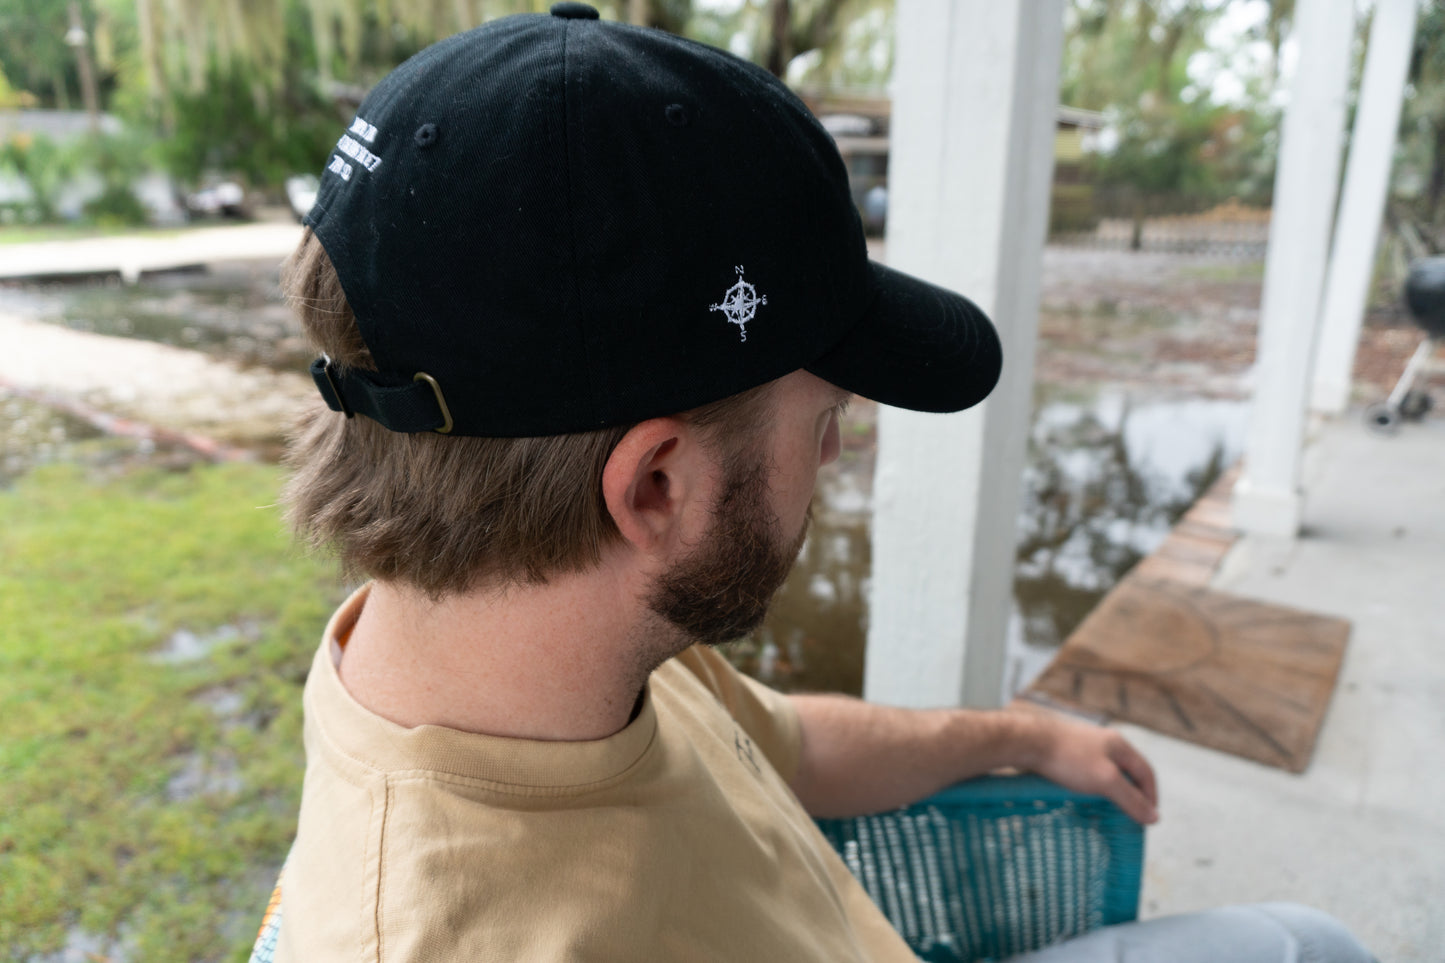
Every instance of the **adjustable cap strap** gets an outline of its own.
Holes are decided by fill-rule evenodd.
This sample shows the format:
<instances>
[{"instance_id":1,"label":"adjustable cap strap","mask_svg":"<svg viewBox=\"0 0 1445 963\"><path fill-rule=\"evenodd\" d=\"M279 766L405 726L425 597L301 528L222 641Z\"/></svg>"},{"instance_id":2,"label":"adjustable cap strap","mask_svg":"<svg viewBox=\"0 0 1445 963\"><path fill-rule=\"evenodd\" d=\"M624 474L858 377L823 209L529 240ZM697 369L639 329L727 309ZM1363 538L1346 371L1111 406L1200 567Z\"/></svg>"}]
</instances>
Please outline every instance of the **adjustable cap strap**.
<instances>
[{"instance_id":1,"label":"adjustable cap strap","mask_svg":"<svg viewBox=\"0 0 1445 963\"><path fill-rule=\"evenodd\" d=\"M356 369L343 370L323 356L313 361L308 369L327 406L350 417L357 413L370 417L392 431L411 433L425 431L448 433L452 430L453 421L439 384L428 374L419 371L410 383L388 385L377 380L372 372Z\"/></svg>"}]
</instances>

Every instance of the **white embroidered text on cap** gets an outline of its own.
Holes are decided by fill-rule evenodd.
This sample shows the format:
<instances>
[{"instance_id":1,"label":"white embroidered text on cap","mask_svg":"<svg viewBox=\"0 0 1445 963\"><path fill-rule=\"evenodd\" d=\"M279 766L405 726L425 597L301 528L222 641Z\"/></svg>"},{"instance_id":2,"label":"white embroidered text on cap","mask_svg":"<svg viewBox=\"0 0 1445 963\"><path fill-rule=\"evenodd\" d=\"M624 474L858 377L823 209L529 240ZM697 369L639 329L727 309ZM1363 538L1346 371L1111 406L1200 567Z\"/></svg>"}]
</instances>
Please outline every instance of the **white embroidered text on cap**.
<instances>
[{"instance_id":1,"label":"white embroidered text on cap","mask_svg":"<svg viewBox=\"0 0 1445 963\"><path fill-rule=\"evenodd\" d=\"M381 163L381 158L366 148L356 139L350 135L354 134L368 143L373 143L379 132L377 128L358 115L354 119L350 128L337 142L337 152L332 155L326 169L328 172L337 174L345 181L350 181L353 170L352 164L345 160L341 155L345 155L358 163L368 171L375 171Z\"/></svg>"}]
</instances>

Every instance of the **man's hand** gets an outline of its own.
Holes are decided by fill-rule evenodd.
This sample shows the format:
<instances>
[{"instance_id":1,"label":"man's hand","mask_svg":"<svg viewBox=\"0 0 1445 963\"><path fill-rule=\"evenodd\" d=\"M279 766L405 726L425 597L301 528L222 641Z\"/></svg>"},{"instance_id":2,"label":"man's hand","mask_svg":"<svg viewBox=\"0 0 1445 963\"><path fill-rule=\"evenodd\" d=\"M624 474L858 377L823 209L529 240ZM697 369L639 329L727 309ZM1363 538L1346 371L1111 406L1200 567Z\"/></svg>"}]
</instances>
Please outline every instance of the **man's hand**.
<instances>
[{"instance_id":1,"label":"man's hand","mask_svg":"<svg viewBox=\"0 0 1445 963\"><path fill-rule=\"evenodd\" d=\"M960 709L916 710L875 705L838 695L790 695L798 714L802 736L797 770L789 781L808 812L816 817L845 817L882 811L911 803L948 785L1004 767L1036 772L1074 791L1105 796L1142 824L1157 821L1157 790L1152 766L1119 733L1043 711L1027 709L985 710Z\"/></svg>"},{"instance_id":2,"label":"man's hand","mask_svg":"<svg viewBox=\"0 0 1445 963\"><path fill-rule=\"evenodd\" d=\"M1074 791L1106 796L1139 823L1150 824L1158 820L1158 794L1154 772L1148 761L1118 732L1103 727L1038 713L1038 719L1042 727L1037 755L1025 761L1025 768L1044 776Z\"/></svg>"}]
</instances>

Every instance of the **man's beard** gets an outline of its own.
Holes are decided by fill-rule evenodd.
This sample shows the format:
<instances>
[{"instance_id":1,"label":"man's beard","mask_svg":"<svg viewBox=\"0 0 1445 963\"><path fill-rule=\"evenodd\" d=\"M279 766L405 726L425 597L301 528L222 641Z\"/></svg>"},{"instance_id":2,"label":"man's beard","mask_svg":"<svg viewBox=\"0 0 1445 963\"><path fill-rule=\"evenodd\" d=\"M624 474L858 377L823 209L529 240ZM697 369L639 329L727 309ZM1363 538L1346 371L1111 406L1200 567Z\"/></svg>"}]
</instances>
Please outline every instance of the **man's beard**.
<instances>
[{"instance_id":1,"label":"man's beard","mask_svg":"<svg viewBox=\"0 0 1445 963\"><path fill-rule=\"evenodd\" d=\"M776 514L769 508L768 466L760 456L731 458L722 492L713 510L714 520L700 545L670 572L659 579L648 603L653 611L693 641L713 646L744 637L761 624L773 599L797 559L811 521L811 506L800 532L787 542Z\"/></svg>"}]
</instances>

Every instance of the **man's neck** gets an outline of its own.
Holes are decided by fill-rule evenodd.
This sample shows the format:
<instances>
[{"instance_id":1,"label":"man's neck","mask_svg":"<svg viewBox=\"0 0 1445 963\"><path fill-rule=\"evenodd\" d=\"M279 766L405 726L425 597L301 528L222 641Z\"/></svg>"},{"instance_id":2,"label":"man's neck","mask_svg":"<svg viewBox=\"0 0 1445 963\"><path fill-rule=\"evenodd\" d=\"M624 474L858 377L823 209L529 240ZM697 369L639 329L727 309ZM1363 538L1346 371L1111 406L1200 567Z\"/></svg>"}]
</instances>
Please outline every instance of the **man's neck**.
<instances>
[{"instance_id":1,"label":"man's neck","mask_svg":"<svg viewBox=\"0 0 1445 963\"><path fill-rule=\"evenodd\" d=\"M636 595L631 587L601 573L584 576L560 576L543 585L450 596L436 603L417 591L382 582L375 582L345 646L340 672L343 683L356 701L381 716L408 728L428 724L477 733L553 741L582 741L606 738L627 725L650 670L686 645L639 612L640 605L618 603Z\"/></svg>"}]
</instances>

